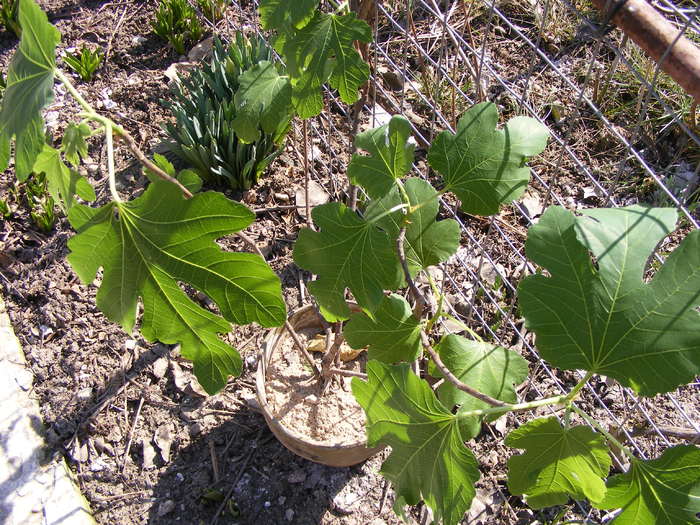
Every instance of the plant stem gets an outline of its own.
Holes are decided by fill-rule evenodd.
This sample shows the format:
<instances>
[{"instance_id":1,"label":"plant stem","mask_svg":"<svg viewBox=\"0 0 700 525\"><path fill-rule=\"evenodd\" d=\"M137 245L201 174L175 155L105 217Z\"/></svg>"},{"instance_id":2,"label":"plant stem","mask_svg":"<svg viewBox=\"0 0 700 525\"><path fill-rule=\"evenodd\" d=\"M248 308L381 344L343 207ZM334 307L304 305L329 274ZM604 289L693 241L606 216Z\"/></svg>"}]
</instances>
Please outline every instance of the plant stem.
<instances>
[{"instance_id":1,"label":"plant stem","mask_svg":"<svg viewBox=\"0 0 700 525\"><path fill-rule=\"evenodd\" d=\"M506 411L511 411L510 407L517 405L511 405L487 395L473 388L459 380L446 366L442 361L438 353L431 346L425 333L421 331L421 338L424 349L428 352L436 366L447 380L460 390L480 400L493 407L500 407L507 408ZM564 398L566 396L558 396Z\"/></svg>"},{"instance_id":2,"label":"plant stem","mask_svg":"<svg viewBox=\"0 0 700 525\"><path fill-rule=\"evenodd\" d=\"M374 224L386 216L390 215L400 210L404 210L408 208L408 204L401 203L389 209L374 217L367 222L370 224Z\"/></svg>"},{"instance_id":3,"label":"plant stem","mask_svg":"<svg viewBox=\"0 0 700 525\"><path fill-rule=\"evenodd\" d=\"M413 296L415 303L413 310L414 317L419 321L425 309L426 303L425 298L416 285L410 274L410 270L406 258L404 245L406 232L406 226L404 225L401 229L396 241L396 246L398 255L405 278L409 287L410 291Z\"/></svg>"},{"instance_id":4,"label":"plant stem","mask_svg":"<svg viewBox=\"0 0 700 525\"><path fill-rule=\"evenodd\" d=\"M582 410L573 404L571 404L571 409L584 419L589 424L602 433L606 438L609 441L623 452L629 459L636 461L637 459L632 452L617 439L600 425L597 421Z\"/></svg>"},{"instance_id":5,"label":"plant stem","mask_svg":"<svg viewBox=\"0 0 700 525\"><path fill-rule=\"evenodd\" d=\"M116 186L116 179L114 167L113 133L112 124L110 120L109 122L105 122L105 137L107 149L107 158L108 176L110 193L113 200L117 203L123 203L118 193Z\"/></svg>"},{"instance_id":6,"label":"plant stem","mask_svg":"<svg viewBox=\"0 0 700 525\"><path fill-rule=\"evenodd\" d=\"M586 384L594 374L594 372L588 371L585 375L574 387L568 394L568 400L573 401L577 396L580 391Z\"/></svg>"},{"instance_id":7,"label":"plant stem","mask_svg":"<svg viewBox=\"0 0 700 525\"><path fill-rule=\"evenodd\" d=\"M495 414L504 414L510 412L517 412L531 410L542 406L566 404L566 395L561 395L552 397L540 399L528 402L512 404L503 404L502 406L483 409L476 409L467 411L459 412L458 417L463 418L478 416L483 416Z\"/></svg>"},{"instance_id":8,"label":"plant stem","mask_svg":"<svg viewBox=\"0 0 700 525\"><path fill-rule=\"evenodd\" d=\"M97 114L90 104L87 102L72 84L68 78L68 77L63 74L63 72L56 68L54 72L55 77L59 79L64 85L69 92L87 113L93 114Z\"/></svg>"},{"instance_id":9,"label":"plant stem","mask_svg":"<svg viewBox=\"0 0 700 525\"><path fill-rule=\"evenodd\" d=\"M357 377L367 381L368 377L367 374L360 372L355 372L355 371L336 368L331 368L330 371L331 373L347 377Z\"/></svg>"}]
</instances>

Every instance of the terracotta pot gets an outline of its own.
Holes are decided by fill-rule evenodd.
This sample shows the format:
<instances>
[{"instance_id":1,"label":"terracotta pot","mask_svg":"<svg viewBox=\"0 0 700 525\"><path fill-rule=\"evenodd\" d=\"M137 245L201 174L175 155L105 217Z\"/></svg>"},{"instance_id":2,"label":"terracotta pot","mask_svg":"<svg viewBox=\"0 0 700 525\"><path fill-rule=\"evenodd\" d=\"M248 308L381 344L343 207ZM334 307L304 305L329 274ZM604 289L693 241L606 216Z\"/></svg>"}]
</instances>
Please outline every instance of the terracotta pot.
<instances>
[{"instance_id":1,"label":"terracotta pot","mask_svg":"<svg viewBox=\"0 0 700 525\"><path fill-rule=\"evenodd\" d=\"M259 357L256 375L256 383L257 397L263 414L271 430L283 445L296 454L312 461L330 466L343 467L358 464L380 451L382 447L376 448L367 448L365 440L356 443L331 445L317 441L285 427L273 414L272 410L268 404L265 387L267 372L267 367L273 353L282 347L282 342L287 338L291 337L284 326L272 330L268 335L263 346ZM297 331L306 328L321 327L321 321L312 306L306 306L293 313L289 318L289 322ZM292 351L298 351L295 346Z\"/></svg>"}]
</instances>

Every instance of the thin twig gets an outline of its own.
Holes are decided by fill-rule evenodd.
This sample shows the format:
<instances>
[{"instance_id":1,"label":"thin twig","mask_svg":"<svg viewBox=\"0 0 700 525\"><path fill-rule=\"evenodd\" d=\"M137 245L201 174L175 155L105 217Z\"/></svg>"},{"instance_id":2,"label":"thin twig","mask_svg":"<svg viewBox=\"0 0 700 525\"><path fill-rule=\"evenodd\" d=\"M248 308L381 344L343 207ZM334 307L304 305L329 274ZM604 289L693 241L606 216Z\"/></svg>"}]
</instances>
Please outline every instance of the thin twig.
<instances>
[{"instance_id":1,"label":"thin twig","mask_svg":"<svg viewBox=\"0 0 700 525\"><path fill-rule=\"evenodd\" d=\"M308 138L307 119L302 120L303 140L303 160L305 180L304 192L305 198L305 207L307 226L311 229L313 229L313 224L310 209L310 199L309 192L310 178L308 156Z\"/></svg>"},{"instance_id":2,"label":"thin twig","mask_svg":"<svg viewBox=\"0 0 700 525\"><path fill-rule=\"evenodd\" d=\"M126 466L126 462L128 457L133 440L134 433L135 429L142 407L144 403L144 399L143 394L140 398L131 427L129 433L127 442L123 456L122 463L122 473Z\"/></svg>"},{"instance_id":3,"label":"thin twig","mask_svg":"<svg viewBox=\"0 0 700 525\"><path fill-rule=\"evenodd\" d=\"M443 363L438 353L431 346L426 334L421 331L421 338L424 349L428 352L437 367L446 379L460 390L494 407L500 407L508 405L501 401L479 391L460 381Z\"/></svg>"},{"instance_id":4,"label":"thin twig","mask_svg":"<svg viewBox=\"0 0 700 525\"><path fill-rule=\"evenodd\" d=\"M426 305L426 299L417 287L410 274L410 272L406 258L404 245L406 232L406 226L404 225L401 229L396 241L397 252L399 257L406 281L415 301L413 312L415 317L420 320Z\"/></svg>"},{"instance_id":5,"label":"thin twig","mask_svg":"<svg viewBox=\"0 0 700 525\"><path fill-rule=\"evenodd\" d=\"M337 368L332 368L328 371L333 374L340 375L346 377L357 377L362 379L366 381L369 380L367 374L350 370L343 369Z\"/></svg>"},{"instance_id":6,"label":"thin twig","mask_svg":"<svg viewBox=\"0 0 700 525\"><path fill-rule=\"evenodd\" d=\"M214 481L215 483L219 481L219 473L218 462L216 454L214 442L210 439L208 443L212 465Z\"/></svg>"},{"instance_id":7,"label":"thin twig","mask_svg":"<svg viewBox=\"0 0 700 525\"><path fill-rule=\"evenodd\" d=\"M155 174L162 179L178 186L181 190L184 197L190 199L193 195L180 181L168 174L148 159L142 151L138 147L132 136L127 131L120 127L115 127L114 130L118 137L122 139L138 161Z\"/></svg>"}]
</instances>

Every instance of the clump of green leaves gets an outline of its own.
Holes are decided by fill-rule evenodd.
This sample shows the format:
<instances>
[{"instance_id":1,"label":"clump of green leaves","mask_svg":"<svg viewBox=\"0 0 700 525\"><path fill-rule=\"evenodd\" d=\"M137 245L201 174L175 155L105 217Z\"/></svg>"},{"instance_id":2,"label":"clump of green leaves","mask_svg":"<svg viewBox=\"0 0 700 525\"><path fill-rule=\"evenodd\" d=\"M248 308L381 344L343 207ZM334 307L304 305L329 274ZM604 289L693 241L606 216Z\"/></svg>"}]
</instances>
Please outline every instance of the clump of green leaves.
<instances>
[{"instance_id":1,"label":"clump of green leaves","mask_svg":"<svg viewBox=\"0 0 700 525\"><path fill-rule=\"evenodd\" d=\"M97 48L93 50L84 45L80 50L73 53L67 53L63 58L64 63L71 69L77 73L84 82L90 82L93 78L95 73L102 63L104 55L101 49Z\"/></svg>"},{"instance_id":2,"label":"clump of green leaves","mask_svg":"<svg viewBox=\"0 0 700 525\"><path fill-rule=\"evenodd\" d=\"M242 110L238 110L236 98L249 89L251 78L260 78L266 75L279 76L278 68L271 62L271 50L260 37L249 39L238 32L227 50L219 40L214 42L213 56L210 63L194 71L174 86L172 99L162 103L173 112L176 122L164 127L170 138L169 148L207 182L217 185L227 185L234 189L245 190L255 184L263 171L281 151L281 143L287 132L291 121L291 108L287 105L275 106L275 111L268 117L258 112L250 113L256 106L251 102ZM258 90L256 96L265 95L265 90Z\"/></svg>"},{"instance_id":3,"label":"clump of green leaves","mask_svg":"<svg viewBox=\"0 0 700 525\"><path fill-rule=\"evenodd\" d=\"M43 173L33 173L27 179L20 190L23 195L24 204L29 212L33 223L38 227L40 231L47 233L51 231L56 223L55 202L48 190L48 183L46 175Z\"/></svg>"},{"instance_id":4,"label":"clump of green leaves","mask_svg":"<svg viewBox=\"0 0 700 525\"><path fill-rule=\"evenodd\" d=\"M21 27L19 23L18 13L19 7L19 0L0 0L0 21L7 30L13 32L19 39L21 36Z\"/></svg>"},{"instance_id":5,"label":"clump of green leaves","mask_svg":"<svg viewBox=\"0 0 700 525\"><path fill-rule=\"evenodd\" d=\"M203 28L195 10L188 2L188 0L161 0L153 21L152 26L155 33L164 40L171 44L178 54L183 55L186 53L186 49L201 39L203 34Z\"/></svg>"},{"instance_id":6,"label":"clump of green leaves","mask_svg":"<svg viewBox=\"0 0 700 525\"><path fill-rule=\"evenodd\" d=\"M226 8L230 4L229 0L197 0L197 5L204 17L211 22L215 23L222 19Z\"/></svg>"}]
</instances>

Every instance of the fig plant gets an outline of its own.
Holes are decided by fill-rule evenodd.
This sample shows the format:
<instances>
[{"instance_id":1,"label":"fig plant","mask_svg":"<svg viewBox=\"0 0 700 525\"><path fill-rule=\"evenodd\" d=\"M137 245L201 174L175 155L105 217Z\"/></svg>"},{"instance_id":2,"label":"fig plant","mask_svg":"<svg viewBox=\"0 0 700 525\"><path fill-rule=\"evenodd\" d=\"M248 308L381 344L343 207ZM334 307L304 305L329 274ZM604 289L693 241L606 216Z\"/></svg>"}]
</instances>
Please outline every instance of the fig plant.
<instances>
[{"instance_id":1,"label":"fig plant","mask_svg":"<svg viewBox=\"0 0 700 525\"><path fill-rule=\"evenodd\" d=\"M508 434L504 443L515 450L508 462L508 488L535 509L582 499L603 510L617 509L613 524L695 524L700 506L700 448L690 445L671 446L656 459L640 458L583 408L581 393L595 375L605 375L646 398L676 389L700 374L700 231L690 232L648 281L648 263L657 246L676 227L677 211L643 206L584 210L576 214L554 205L529 232L525 253L542 270L522 280L517 292L526 327L533 332L542 358L562 370L582 370L582 378L565 394L523 401L517 398L516 387L528 377L528 364L516 351L483 340L466 325L470 338L441 332L444 298L434 285L432 302L416 285L416 278L434 265L446 262L458 249L460 229L453 219L438 220L440 196L450 193L459 200L462 213L491 216L521 196L531 177L526 161L544 150L549 131L535 119L516 116L499 129L496 105L482 102L469 109L460 119L455 133L441 132L428 148L428 165L443 178L438 190L422 178L408 176L414 160L410 123L397 115L387 124L357 135L355 145L367 153L353 155L347 177L369 196L359 210L335 201L313 209L314 228L303 228L294 247L294 261L318 277L308 285L326 321L345 324L342 337L354 348L368 347L367 378L353 378L353 394L366 412L368 445L391 445L391 453L381 469L397 491L395 511L424 500L437 522L459 523L471 504L480 475L478 461L466 444L479 433L483 424L513 412L530 412L546 406L563 409L563 418L536 417ZM275 47L287 65L291 90L281 88L287 79L267 80L289 99L301 117L314 115L322 109L321 84L327 80L347 103L355 101L366 68L350 45L371 38L352 15L323 14L316 10L317 2L261 1L261 26L276 30ZM629 471L611 475L612 451L627 456ZM362 312L351 313L348 303L352 297ZM327 366L320 373L325 381L335 370ZM263 108L275 112L270 102Z\"/></svg>"},{"instance_id":2,"label":"fig plant","mask_svg":"<svg viewBox=\"0 0 700 525\"><path fill-rule=\"evenodd\" d=\"M255 214L245 206L213 191L198 193L201 182L195 174L187 170L177 175L162 162L155 163L147 158L127 131L109 118L96 112L56 65L55 54L60 34L34 0L19 0L19 20L23 30L19 47L10 64L0 115L0 168L5 169L13 155L16 179L23 182L32 172L43 173L49 194L66 214L77 234L70 240L68 260L84 283L92 283L101 267L103 273L96 303L107 317L130 332L139 320L141 333L146 340L181 345L182 355L193 361L195 374L204 388L212 394L223 387L229 375L238 375L242 367L241 358L236 350L221 339L220 335L230 331L232 323L239 325L255 322L267 327L278 326L284 322L286 314L279 280L263 259L256 254L224 252L215 242L219 237L240 232L253 222ZM57 148L45 143L42 109L52 101L54 80L59 81L81 107L80 122L69 124ZM124 144L147 169L152 182L141 195L131 200L124 200L117 189L114 161L115 138ZM77 167L87 152L89 137L103 137L106 145L109 188L109 200L97 208L81 203L95 201L95 192L89 181L78 173ZM216 304L220 315L196 302L181 289L180 283L185 283L202 292ZM143 311L139 317L139 301Z\"/></svg>"}]
</instances>

